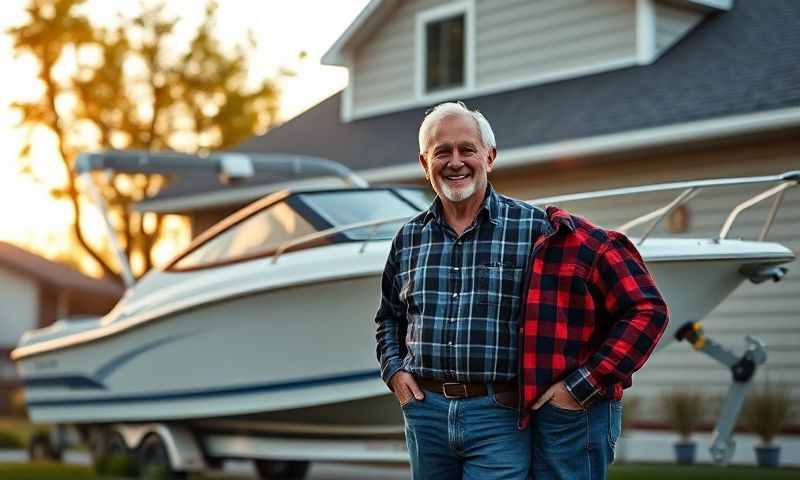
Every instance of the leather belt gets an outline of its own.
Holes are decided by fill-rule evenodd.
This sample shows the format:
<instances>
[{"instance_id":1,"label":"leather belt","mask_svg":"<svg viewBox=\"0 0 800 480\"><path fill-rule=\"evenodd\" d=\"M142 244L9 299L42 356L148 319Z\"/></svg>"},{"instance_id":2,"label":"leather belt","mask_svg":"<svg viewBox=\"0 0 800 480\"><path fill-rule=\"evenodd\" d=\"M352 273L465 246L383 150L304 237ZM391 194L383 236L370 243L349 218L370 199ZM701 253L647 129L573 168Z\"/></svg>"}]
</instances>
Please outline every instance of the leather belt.
<instances>
[{"instance_id":1,"label":"leather belt","mask_svg":"<svg viewBox=\"0 0 800 480\"><path fill-rule=\"evenodd\" d=\"M465 398L488 395L489 390L486 384L478 383L469 383L443 382L438 380L425 378L421 379L417 379L420 386L426 390L441 394L446 398ZM515 382L496 382L491 384L495 394L500 393L515 391L517 387Z\"/></svg>"}]
</instances>

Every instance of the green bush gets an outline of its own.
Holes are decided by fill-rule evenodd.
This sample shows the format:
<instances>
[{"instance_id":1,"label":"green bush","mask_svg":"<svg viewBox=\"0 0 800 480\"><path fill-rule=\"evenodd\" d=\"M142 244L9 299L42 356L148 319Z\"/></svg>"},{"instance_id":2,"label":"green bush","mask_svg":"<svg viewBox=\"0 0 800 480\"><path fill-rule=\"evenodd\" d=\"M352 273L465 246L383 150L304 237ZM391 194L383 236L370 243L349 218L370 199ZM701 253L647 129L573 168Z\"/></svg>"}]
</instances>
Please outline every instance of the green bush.
<instances>
[{"instance_id":1,"label":"green bush","mask_svg":"<svg viewBox=\"0 0 800 480\"><path fill-rule=\"evenodd\" d=\"M17 433L12 432L8 431L0 430L0 449L17 449L25 447L25 442L23 438Z\"/></svg>"}]
</instances>

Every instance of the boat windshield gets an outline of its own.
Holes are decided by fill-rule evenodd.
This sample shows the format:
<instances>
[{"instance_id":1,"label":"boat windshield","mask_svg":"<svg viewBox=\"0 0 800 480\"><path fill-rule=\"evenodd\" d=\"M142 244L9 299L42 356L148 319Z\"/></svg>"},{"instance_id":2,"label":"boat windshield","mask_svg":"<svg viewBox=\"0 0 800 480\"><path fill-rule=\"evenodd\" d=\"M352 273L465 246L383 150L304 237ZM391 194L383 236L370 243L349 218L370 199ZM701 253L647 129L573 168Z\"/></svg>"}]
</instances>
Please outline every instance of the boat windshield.
<instances>
[{"instance_id":1,"label":"boat windshield","mask_svg":"<svg viewBox=\"0 0 800 480\"><path fill-rule=\"evenodd\" d=\"M301 201L318 215L327 223L334 227L338 227L352 224L406 216L412 217L425 207L420 207L424 202L423 197L409 193L410 198L400 197L392 190L355 190L320 192L299 195ZM367 227L348 230L342 233L350 240L381 239L390 239L405 221L398 221L381 225L377 227ZM404 189L404 191L412 192L412 189Z\"/></svg>"},{"instance_id":2,"label":"boat windshield","mask_svg":"<svg viewBox=\"0 0 800 480\"><path fill-rule=\"evenodd\" d=\"M290 206L282 201L256 213L220 233L199 246L173 264L170 268L181 270L197 268L252 258L269 254L286 241L313 233L317 230Z\"/></svg>"}]
</instances>

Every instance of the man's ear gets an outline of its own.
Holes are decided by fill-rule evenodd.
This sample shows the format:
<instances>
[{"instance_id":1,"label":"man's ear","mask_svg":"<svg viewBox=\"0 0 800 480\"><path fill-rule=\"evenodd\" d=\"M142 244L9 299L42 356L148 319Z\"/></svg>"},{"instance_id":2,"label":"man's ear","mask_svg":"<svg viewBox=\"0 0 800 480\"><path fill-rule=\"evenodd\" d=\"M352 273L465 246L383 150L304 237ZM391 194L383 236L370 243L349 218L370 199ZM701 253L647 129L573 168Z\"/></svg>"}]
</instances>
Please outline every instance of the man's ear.
<instances>
[{"instance_id":1,"label":"man's ear","mask_svg":"<svg viewBox=\"0 0 800 480\"><path fill-rule=\"evenodd\" d=\"M497 151L496 147L491 147L489 150L487 158L487 173L492 171L493 167L496 157Z\"/></svg>"},{"instance_id":2,"label":"man's ear","mask_svg":"<svg viewBox=\"0 0 800 480\"><path fill-rule=\"evenodd\" d=\"M424 173L426 180L429 180L428 173L428 166L427 161L424 156L424 154L420 153L418 157L419 158L419 162L424 172Z\"/></svg>"}]
</instances>

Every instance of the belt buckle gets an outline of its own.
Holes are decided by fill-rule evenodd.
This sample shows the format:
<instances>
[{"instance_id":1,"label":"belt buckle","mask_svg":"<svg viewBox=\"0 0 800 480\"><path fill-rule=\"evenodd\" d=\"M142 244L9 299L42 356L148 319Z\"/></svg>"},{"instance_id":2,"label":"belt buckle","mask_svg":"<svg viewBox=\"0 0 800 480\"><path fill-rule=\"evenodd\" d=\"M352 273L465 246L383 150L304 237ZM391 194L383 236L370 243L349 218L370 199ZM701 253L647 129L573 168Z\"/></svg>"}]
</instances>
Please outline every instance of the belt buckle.
<instances>
[{"instance_id":1,"label":"belt buckle","mask_svg":"<svg viewBox=\"0 0 800 480\"><path fill-rule=\"evenodd\" d=\"M466 398L469 396L468 393L467 385L462 383L452 382L447 382L442 384L443 392L445 398L448 399ZM463 391L461 395L452 395L448 393L448 386L461 386Z\"/></svg>"}]
</instances>

